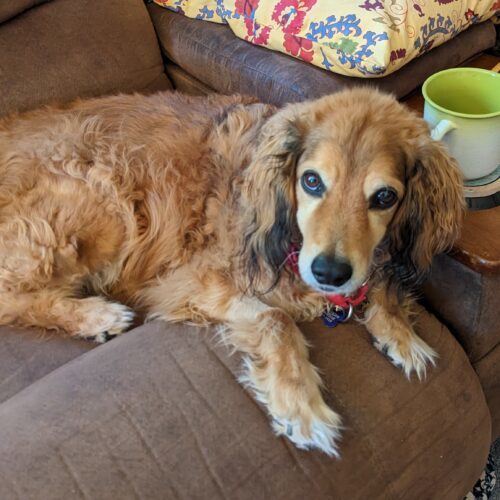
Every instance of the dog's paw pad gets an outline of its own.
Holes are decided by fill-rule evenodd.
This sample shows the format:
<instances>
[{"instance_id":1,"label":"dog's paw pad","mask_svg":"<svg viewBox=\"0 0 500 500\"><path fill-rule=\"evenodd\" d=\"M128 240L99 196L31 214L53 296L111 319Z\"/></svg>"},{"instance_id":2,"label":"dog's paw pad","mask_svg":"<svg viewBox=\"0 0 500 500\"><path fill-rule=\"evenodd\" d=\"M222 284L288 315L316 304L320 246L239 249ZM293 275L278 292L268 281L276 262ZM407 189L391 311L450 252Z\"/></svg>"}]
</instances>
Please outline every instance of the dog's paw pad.
<instances>
[{"instance_id":1,"label":"dog's paw pad","mask_svg":"<svg viewBox=\"0 0 500 500\"><path fill-rule=\"evenodd\" d=\"M111 335L108 331L104 331L99 333L95 335L80 335L86 340L97 343L101 344L106 343L111 340L115 338L118 334L115 334Z\"/></svg>"},{"instance_id":2,"label":"dog's paw pad","mask_svg":"<svg viewBox=\"0 0 500 500\"><path fill-rule=\"evenodd\" d=\"M381 344L380 342L374 340L373 345L383 356L395 366L399 368L403 368L403 364L399 361L392 357L389 351L389 345L385 344Z\"/></svg>"},{"instance_id":3,"label":"dog's paw pad","mask_svg":"<svg viewBox=\"0 0 500 500\"><path fill-rule=\"evenodd\" d=\"M117 335L110 335L108 331L103 331L105 332L100 333L95 336L91 337L86 337L86 339L99 343L105 343L109 341L115 337Z\"/></svg>"}]
</instances>

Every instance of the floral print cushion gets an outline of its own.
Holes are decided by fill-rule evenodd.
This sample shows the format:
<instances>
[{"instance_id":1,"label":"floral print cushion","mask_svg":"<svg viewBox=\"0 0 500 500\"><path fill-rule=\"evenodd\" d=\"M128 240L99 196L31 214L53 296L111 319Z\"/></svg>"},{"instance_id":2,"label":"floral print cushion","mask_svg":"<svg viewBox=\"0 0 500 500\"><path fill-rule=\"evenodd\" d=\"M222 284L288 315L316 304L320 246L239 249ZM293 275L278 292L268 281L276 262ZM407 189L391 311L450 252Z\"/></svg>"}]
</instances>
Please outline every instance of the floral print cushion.
<instances>
[{"instance_id":1,"label":"floral print cushion","mask_svg":"<svg viewBox=\"0 0 500 500\"><path fill-rule=\"evenodd\" d=\"M500 11L500 0L265 0L153 0L158 4L192 18L228 24L236 36L254 44L285 53L333 72L355 77L377 77L386 75L396 70L414 58L447 41L471 25L488 19Z\"/></svg>"}]
</instances>

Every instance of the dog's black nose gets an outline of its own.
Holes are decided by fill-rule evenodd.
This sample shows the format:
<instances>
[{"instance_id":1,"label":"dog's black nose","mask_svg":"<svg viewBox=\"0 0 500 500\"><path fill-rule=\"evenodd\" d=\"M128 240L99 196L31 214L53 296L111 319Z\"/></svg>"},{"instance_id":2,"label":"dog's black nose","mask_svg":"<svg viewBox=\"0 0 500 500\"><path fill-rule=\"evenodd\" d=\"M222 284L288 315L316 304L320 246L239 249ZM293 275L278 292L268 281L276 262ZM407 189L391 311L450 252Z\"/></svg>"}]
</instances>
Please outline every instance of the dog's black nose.
<instances>
[{"instance_id":1,"label":"dog's black nose","mask_svg":"<svg viewBox=\"0 0 500 500\"><path fill-rule=\"evenodd\" d=\"M338 260L331 256L325 254L321 254L313 260L311 267L312 272L317 281L321 284L328 285L332 285L338 287L342 285L348 281L352 275L352 266L346 261Z\"/></svg>"}]
</instances>

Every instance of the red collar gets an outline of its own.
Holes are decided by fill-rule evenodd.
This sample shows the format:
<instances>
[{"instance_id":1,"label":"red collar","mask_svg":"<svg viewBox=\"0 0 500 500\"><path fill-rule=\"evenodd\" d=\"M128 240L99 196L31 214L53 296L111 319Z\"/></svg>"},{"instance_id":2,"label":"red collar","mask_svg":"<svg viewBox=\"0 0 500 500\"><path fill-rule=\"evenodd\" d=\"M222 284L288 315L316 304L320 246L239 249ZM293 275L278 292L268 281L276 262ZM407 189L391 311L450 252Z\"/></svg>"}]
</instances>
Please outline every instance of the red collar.
<instances>
[{"instance_id":1,"label":"red collar","mask_svg":"<svg viewBox=\"0 0 500 500\"><path fill-rule=\"evenodd\" d=\"M328 301L337 306L343 308L348 308L351 304L353 307L360 304L366 300L369 287L368 283L364 283L357 291L356 295L349 297L345 296L341 294L334 294L326 296Z\"/></svg>"},{"instance_id":2,"label":"red collar","mask_svg":"<svg viewBox=\"0 0 500 500\"><path fill-rule=\"evenodd\" d=\"M366 298L369 286L367 282L360 287L355 295L350 297L340 294L336 294L326 295L327 300L334 305L344 309L349 308L349 306L357 306L367 299ZM300 276L298 262L299 249L294 245L292 245L286 260L291 270L298 276Z\"/></svg>"}]
</instances>

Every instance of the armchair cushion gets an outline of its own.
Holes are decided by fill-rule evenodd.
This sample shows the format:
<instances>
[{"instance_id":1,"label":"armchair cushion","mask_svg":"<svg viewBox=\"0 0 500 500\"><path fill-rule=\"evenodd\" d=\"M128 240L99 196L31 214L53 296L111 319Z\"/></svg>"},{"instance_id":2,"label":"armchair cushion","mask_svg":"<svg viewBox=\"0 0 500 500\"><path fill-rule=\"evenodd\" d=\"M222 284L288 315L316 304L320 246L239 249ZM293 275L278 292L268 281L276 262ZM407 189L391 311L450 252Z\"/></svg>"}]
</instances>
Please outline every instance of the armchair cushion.
<instances>
[{"instance_id":1,"label":"armchair cushion","mask_svg":"<svg viewBox=\"0 0 500 500\"><path fill-rule=\"evenodd\" d=\"M0 23L4 22L39 4L44 3L51 0L3 0L0 4Z\"/></svg>"},{"instance_id":2,"label":"armchair cushion","mask_svg":"<svg viewBox=\"0 0 500 500\"><path fill-rule=\"evenodd\" d=\"M317 498L460 498L472 487L484 466L490 445L490 417L479 382L464 353L445 327L424 311L418 318L418 331L440 354L439 362L424 381L409 381L372 346L370 338L363 326L351 322L331 330L316 322L301 326L313 346L311 359L321 370L326 383L328 402L342 415L344 428L340 449L342 458L337 461L319 452L298 450L285 439L273 437L268 418L253 398L234 379L240 362L236 356L229 358L226 349L209 341L213 331L178 325L151 322L73 360L0 405L0 498L43 498L189 498Z\"/></svg>"},{"instance_id":3,"label":"armchair cushion","mask_svg":"<svg viewBox=\"0 0 500 500\"><path fill-rule=\"evenodd\" d=\"M0 327L0 404L52 371L96 346L94 343L81 340L70 339L58 333L43 332L35 329L25 329L5 327Z\"/></svg>"}]
</instances>

